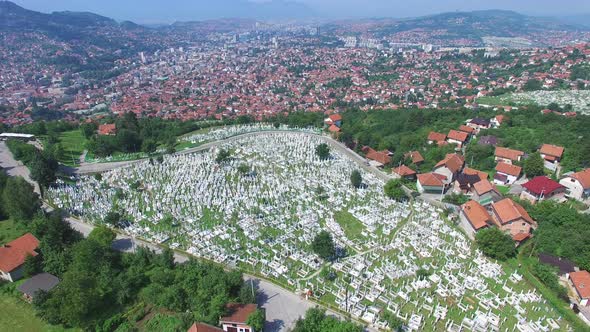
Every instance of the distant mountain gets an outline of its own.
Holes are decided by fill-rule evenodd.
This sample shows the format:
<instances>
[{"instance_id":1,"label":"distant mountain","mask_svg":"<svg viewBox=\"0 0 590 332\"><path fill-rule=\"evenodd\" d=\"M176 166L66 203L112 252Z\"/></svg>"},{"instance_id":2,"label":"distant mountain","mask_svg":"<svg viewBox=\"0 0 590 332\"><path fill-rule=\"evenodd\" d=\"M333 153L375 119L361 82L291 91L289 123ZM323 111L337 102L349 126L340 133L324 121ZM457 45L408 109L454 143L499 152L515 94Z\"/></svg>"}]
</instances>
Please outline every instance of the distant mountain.
<instances>
[{"instance_id":1,"label":"distant mountain","mask_svg":"<svg viewBox=\"0 0 590 332\"><path fill-rule=\"evenodd\" d=\"M476 39L486 36L509 37L516 37L540 33L547 31L578 31L584 29L579 26L564 23L555 19L526 16L512 11L496 10L487 10L483 11L463 12L452 12L415 18L411 18L398 20L391 24L383 25L374 32L384 35L419 29L428 31L441 30L447 31L442 38L471 38Z\"/></svg>"},{"instance_id":2,"label":"distant mountain","mask_svg":"<svg viewBox=\"0 0 590 332\"><path fill-rule=\"evenodd\" d=\"M127 29L134 30L146 28L129 21L124 22L120 24L113 19L92 13L86 12L75 12L69 11L55 12L48 14L34 11L23 8L10 1L0 1L0 31L6 31L10 30L19 32L28 31L33 31L46 33L49 35L65 39L73 38L77 36L82 36L86 33L92 33L92 29L103 27L117 29Z\"/></svg>"},{"instance_id":3,"label":"distant mountain","mask_svg":"<svg viewBox=\"0 0 590 332\"><path fill-rule=\"evenodd\" d=\"M567 24L581 26L586 28L590 28L590 13L588 14L573 15L569 16L557 17L558 20L562 22Z\"/></svg>"}]
</instances>

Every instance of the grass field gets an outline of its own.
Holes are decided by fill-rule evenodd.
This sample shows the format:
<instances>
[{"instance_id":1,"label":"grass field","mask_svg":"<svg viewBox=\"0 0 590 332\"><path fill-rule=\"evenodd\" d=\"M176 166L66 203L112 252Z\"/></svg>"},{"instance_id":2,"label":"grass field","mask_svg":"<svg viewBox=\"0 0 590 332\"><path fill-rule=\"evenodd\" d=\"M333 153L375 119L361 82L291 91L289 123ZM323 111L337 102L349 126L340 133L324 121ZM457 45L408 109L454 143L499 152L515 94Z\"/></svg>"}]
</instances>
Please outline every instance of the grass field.
<instances>
[{"instance_id":1,"label":"grass field","mask_svg":"<svg viewBox=\"0 0 590 332\"><path fill-rule=\"evenodd\" d=\"M11 241L20 236L26 233L26 230L24 226L15 222L12 220L4 220L0 222L0 244L3 244L7 242Z\"/></svg>"},{"instance_id":2,"label":"grass field","mask_svg":"<svg viewBox=\"0 0 590 332\"><path fill-rule=\"evenodd\" d=\"M0 293L0 331L21 331L34 332L38 331L49 332L74 331L79 331L74 329L65 329L61 327L49 325L39 318L35 316L34 310L31 305L21 300L10 294ZM10 286L1 286L5 288Z\"/></svg>"},{"instance_id":3,"label":"grass field","mask_svg":"<svg viewBox=\"0 0 590 332\"><path fill-rule=\"evenodd\" d=\"M507 193L510 191L510 187L506 186L497 185L497 188L499 192L503 195L509 194Z\"/></svg>"},{"instance_id":4,"label":"grass field","mask_svg":"<svg viewBox=\"0 0 590 332\"><path fill-rule=\"evenodd\" d=\"M336 221L342 228L347 238L351 239L355 239L361 236L361 232L365 229L364 225L356 218L352 214L347 211L339 211L334 216Z\"/></svg>"},{"instance_id":5,"label":"grass field","mask_svg":"<svg viewBox=\"0 0 590 332\"><path fill-rule=\"evenodd\" d=\"M84 136L81 130L76 129L69 131L63 132L59 134L59 142L62 147L63 151L61 156L58 161L63 164L69 166L79 166L79 159L83 152L84 151L87 140ZM46 144L46 137L41 137L42 144Z\"/></svg>"}]
</instances>

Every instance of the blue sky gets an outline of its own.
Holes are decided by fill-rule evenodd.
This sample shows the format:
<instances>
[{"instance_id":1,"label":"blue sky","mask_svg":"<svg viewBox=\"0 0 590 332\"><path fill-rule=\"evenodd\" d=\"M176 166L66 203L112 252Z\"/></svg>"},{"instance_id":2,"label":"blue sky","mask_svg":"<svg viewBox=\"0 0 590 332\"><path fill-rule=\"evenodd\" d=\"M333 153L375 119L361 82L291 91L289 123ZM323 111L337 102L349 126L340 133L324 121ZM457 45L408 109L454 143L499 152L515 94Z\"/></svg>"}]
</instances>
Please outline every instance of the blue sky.
<instances>
[{"instance_id":1,"label":"blue sky","mask_svg":"<svg viewBox=\"0 0 590 332\"><path fill-rule=\"evenodd\" d=\"M406 17L415 16L460 10L501 9L513 10L527 14L547 16L552 15L567 15L590 14L590 0L437 0L296 0L306 5L320 16L334 18L357 17ZM231 10L237 2L267 2L271 0L12 0L25 8L47 12L59 10L89 11L121 20L128 19L140 22L156 22L236 16Z\"/></svg>"}]
</instances>

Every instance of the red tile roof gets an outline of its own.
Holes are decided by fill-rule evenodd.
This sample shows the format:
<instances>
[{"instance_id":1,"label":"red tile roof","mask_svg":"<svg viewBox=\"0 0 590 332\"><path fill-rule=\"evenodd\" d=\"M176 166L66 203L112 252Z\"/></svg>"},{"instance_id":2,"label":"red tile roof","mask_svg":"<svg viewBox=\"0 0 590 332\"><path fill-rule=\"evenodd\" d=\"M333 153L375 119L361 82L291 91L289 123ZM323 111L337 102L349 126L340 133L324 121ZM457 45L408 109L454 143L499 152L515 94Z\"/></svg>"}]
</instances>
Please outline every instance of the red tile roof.
<instances>
[{"instance_id":1,"label":"red tile roof","mask_svg":"<svg viewBox=\"0 0 590 332\"><path fill-rule=\"evenodd\" d=\"M447 178L446 177L440 174L432 173L425 173L423 174L418 174L417 177L420 184L424 186L443 187L444 184L443 184L442 180Z\"/></svg>"},{"instance_id":2,"label":"red tile roof","mask_svg":"<svg viewBox=\"0 0 590 332\"><path fill-rule=\"evenodd\" d=\"M331 132L340 132L340 128L337 126L333 124L327 129Z\"/></svg>"},{"instance_id":3,"label":"red tile roof","mask_svg":"<svg viewBox=\"0 0 590 332\"><path fill-rule=\"evenodd\" d=\"M460 155L456 154L447 154L446 157L435 165L435 168L438 168L444 166L448 168L454 173L460 171L464 164L464 157Z\"/></svg>"},{"instance_id":4,"label":"red tile roof","mask_svg":"<svg viewBox=\"0 0 590 332\"><path fill-rule=\"evenodd\" d=\"M474 184L474 189L479 196L483 195L491 191L498 193L496 194L500 194L496 187L486 179L484 179Z\"/></svg>"},{"instance_id":5,"label":"red tile roof","mask_svg":"<svg viewBox=\"0 0 590 332\"><path fill-rule=\"evenodd\" d=\"M461 125L459 128L460 131L465 132L469 134L470 134L474 133L475 129L471 127L465 125Z\"/></svg>"},{"instance_id":6,"label":"red tile roof","mask_svg":"<svg viewBox=\"0 0 590 332\"><path fill-rule=\"evenodd\" d=\"M101 135L112 135L116 134L116 126L113 122L113 124L103 124L99 126L98 130L98 134Z\"/></svg>"},{"instance_id":7,"label":"red tile roof","mask_svg":"<svg viewBox=\"0 0 590 332\"><path fill-rule=\"evenodd\" d=\"M521 174L522 168L519 166L508 164L503 162L499 162L496 166L496 168L495 168L497 172L506 174L518 177Z\"/></svg>"},{"instance_id":8,"label":"red tile roof","mask_svg":"<svg viewBox=\"0 0 590 332\"><path fill-rule=\"evenodd\" d=\"M227 305L228 312L230 313L229 316L223 317L220 318L220 323L236 323L245 324L248 317L257 310L257 304L247 304L231 303Z\"/></svg>"},{"instance_id":9,"label":"red tile roof","mask_svg":"<svg viewBox=\"0 0 590 332\"><path fill-rule=\"evenodd\" d=\"M543 144L540 149L539 152L542 154L558 158L561 158L563 154L564 150L564 148L559 146L548 144Z\"/></svg>"},{"instance_id":10,"label":"red tile roof","mask_svg":"<svg viewBox=\"0 0 590 332\"><path fill-rule=\"evenodd\" d=\"M584 270L577 272L570 272L569 277L581 298L586 299L590 298L590 272Z\"/></svg>"},{"instance_id":11,"label":"red tile roof","mask_svg":"<svg viewBox=\"0 0 590 332\"><path fill-rule=\"evenodd\" d=\"M416 171L415 171L408 167L404 165L400 165L402 166L392 169L392 172L397 174L403 177L406 176L416 175Z\"/></svg>"},{"instance_id":12,"label":"red tile roof","mask_svg":"<svg viewBox=\"0 0 590 332\"><path fill-rule=\"evenodd\" d=\"M474 169L467 167L465 167L463 171L464 174L471 175L477 175L481 180L485 180L489 178L489 174L485 172Z\"/></svg>"},{"instance_id":13,"label":"red tile roof","mask_svg":"<svg viewBox=\"0 0 590 332\"><path fill-rule=\"evenodd\" d=\"M201 323L194 323L188 330L187 332L220 332L224 330L207 324Z\"/></svg>"},{"instance_id":14,"label":"red tile roof","mask_svg":"<svg viewBox=\"0 0 590 332\"><path fill-rule=\"evenodd\" d=\"M430 141L441 142L446 140L446 135L441 133L435 132L430 132L428 136L428 140Z\"/></svg>"},{"instance_id":15,"label":"red tile roof","mask_svg":"<svg viewBox=\"0 0 590 332\"><path fill-rule=\"evenodd\" d=\"M38 255L35 251L39 245L38 239L30 233L28 233L0 247L0 270L6 272L10 272L17 268L24 263L26 258L29 255L34 256Z\"/></svg>"},{"instance_id":16,"label":"red tile roof","mask_svg":"<svg viewBox=\"0 0 590 332\"><path fill-rule=\"evenodd\" d=\"M417 164L425 161L422 155L417 151L410 151L404 155L405 158L409 157L412 159L412 163Z\"/></svg>"},{"instance_id":17,"label":"red tile roof","mask_svg":"<svg viewBox=\"0 0 590 332\"><path fill-rule=\"evenodd\" d=\"M488 223L492 223L492 219L488 212L482 205L477 202L472 200L473 201L469 201L461 206L461 210L475 230L478 230L488 225Z\"/></svg>"},{"instance_id":18,"label":"red tile roof","mask_svg":"<svg viewBox=\"0 0 590 332\"><path fill-rule=\"evenodd\" d=\"M524 155L524 151L515 150L503 147L496 147L495 152L495 156L500 158L509 159L513 161L518 161L520 157Z\"/></svg>"},{"instance_id":19,"label":"red tile roof","mask_svg":"<svg viewBox=\"0 0 590 332\"><path fill-rule=\"evenodd\" d=\"M575 179L578 180L584 189L589 189L590 187L590 168L589 168L582 171L569 175L570 177Z\"/></svg>"},{"instance_id":20,"label":"red tile roof","mask_svg":"<svg viewBox=\"0 0 590 332\"><path fill-rule=\"evenodd\" d=\"M447 134L448 139L452 139L457 141L464 142L468 140L469 134L465 132L454 130L450 130L448 136Z\"/></svg>"},{"instance_id":21,"label":"red tile roof","mask_svg":"<svg viewBox=\"0 0 590 332\"><path fill-rule=\"evenodd\" d=\"M552 180L545 176L537 176L531 180L526 183L522 185L527 191L536 195L548 195L552 193L557 190L565 187L557 182Z\"/></svg>"},{"instance_id":22,"label":"red tile roof","mask_svg":"<svg viewBox=\"0 0 590 332\"><path fill-rule=\"evenodd\" d=\"M333 114L329 116L330 120L334 121L332 122L340 121L342 120L342 116L339 114Z\"/></svg>"},{"instance_id":23,"label":"red tile roof","mask_svg":"<svg viewBox=\"0 0 590 332\"><path fill-rule=\"evenodd\" d=\"M389 163L391 162L391 158L388 154L388 153L381 151L375 151L375 150L371 148L370 147L366 153L366 158L372 160L376 161L384 165Z\"/></svg>"},{"instance_id":24,"label":"red tile roof","mask_svg":"<svg viewBox=\"0 0 590 332\"><path fill-rule=\"evenodd\" d=\"M515 220L521 218L531 224L535 223L534 221L523 207L515 202L511 198L506 198L502 200L494 203L492 203L492 208L499 219L499 222L503 225Z\"/></svg>"}]
</instances>

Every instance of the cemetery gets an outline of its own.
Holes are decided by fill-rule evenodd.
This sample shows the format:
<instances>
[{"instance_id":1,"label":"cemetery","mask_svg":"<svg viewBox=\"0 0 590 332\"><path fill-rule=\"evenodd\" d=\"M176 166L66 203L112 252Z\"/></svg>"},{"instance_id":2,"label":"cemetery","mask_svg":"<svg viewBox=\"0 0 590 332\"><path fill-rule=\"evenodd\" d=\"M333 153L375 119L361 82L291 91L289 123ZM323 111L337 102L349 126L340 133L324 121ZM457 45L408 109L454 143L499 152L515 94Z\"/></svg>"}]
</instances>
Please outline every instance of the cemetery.
<instances>
[{"instance_id":1,"label":"cemetery","mask_svg":"<svg viewBox=\"0 0 590 332\"><path fill-rule=\"evenodd\" d=\"M315 152L317 146L326 141L322 136L307 134L305 130L276 132L272 126L250 131L244 126L219 128L185 138L194 143L215 141L246 132L269 131L224 142L204 152L166 155L162 162L147 160L103 173L99 176L81 176L75 184L61 183L49 189L47 195L50 203L89 223L102 223L108 212L117 211L124 219L117 225L124 233L187 252L195 256L259 275L338 310L376 328L389 328L381 316L386 310L402 320L409 330L486 331L543 331L568 330L567 324L536 290L527 285L518 273L483 256L460 230L446 218L443 210L419 199L399 203L384 196L382 181L333 148L328 159L321 160ZM323 260L311 250L313 239L321 231L328 231L335 241L337 256L333 262ZM350 176L355 169L361 173L363 185L356 189L351 183ZM228 152L229 158L219 159L220 152Z\"/></svg>"}]
</instances>

